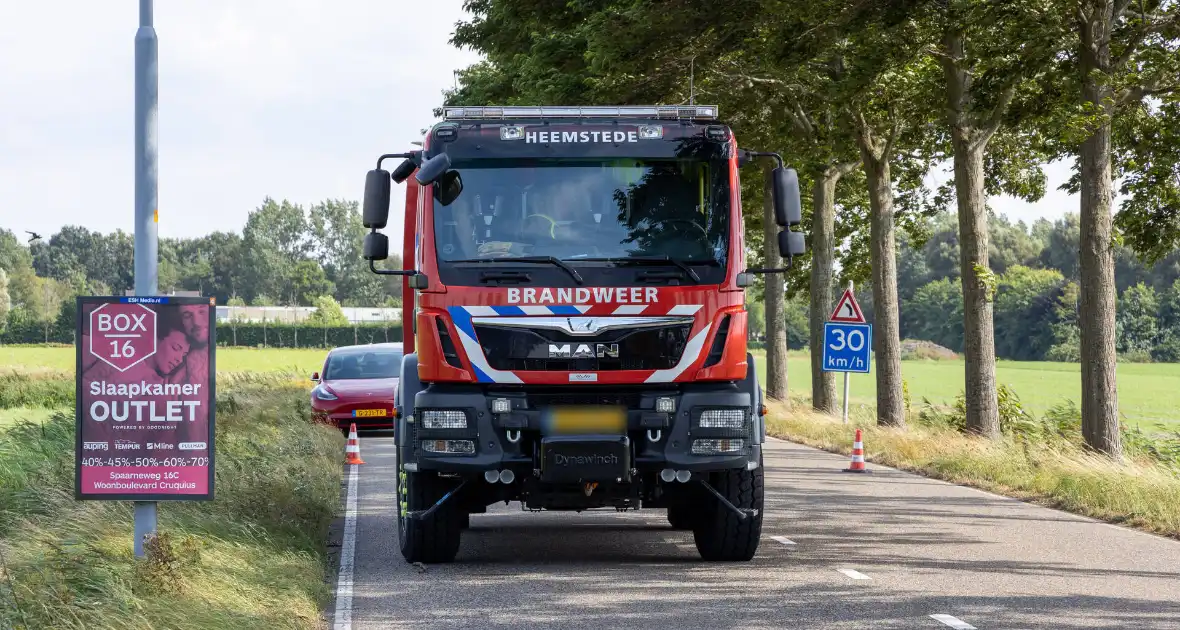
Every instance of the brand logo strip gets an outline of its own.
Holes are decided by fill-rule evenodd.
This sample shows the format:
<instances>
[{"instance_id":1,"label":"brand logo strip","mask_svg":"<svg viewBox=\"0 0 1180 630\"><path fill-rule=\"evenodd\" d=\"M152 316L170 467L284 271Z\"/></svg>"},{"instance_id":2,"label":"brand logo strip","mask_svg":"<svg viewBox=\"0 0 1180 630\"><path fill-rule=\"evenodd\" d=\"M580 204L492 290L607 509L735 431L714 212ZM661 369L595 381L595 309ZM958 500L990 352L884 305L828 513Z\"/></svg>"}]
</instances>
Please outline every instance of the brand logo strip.
<instances>
[{"instance_id":1,"label":"brand logo strip","mask_svg":"<svg viewBox=\"0 0 1180 630\"><path fill-rule=\"evenodd\" d=\"M590 304L542 305L521 305L471 306L453 307L463 309L470 317L521 316L542 316L546 315L569 316L576 316L588 314L601 315L633 315L644 314L653 316L670 315L692 315L700 311L703 305L697 304L664 305L654 304L637 304L617 305L606 303Z\"/></svg>"}]
</instances>

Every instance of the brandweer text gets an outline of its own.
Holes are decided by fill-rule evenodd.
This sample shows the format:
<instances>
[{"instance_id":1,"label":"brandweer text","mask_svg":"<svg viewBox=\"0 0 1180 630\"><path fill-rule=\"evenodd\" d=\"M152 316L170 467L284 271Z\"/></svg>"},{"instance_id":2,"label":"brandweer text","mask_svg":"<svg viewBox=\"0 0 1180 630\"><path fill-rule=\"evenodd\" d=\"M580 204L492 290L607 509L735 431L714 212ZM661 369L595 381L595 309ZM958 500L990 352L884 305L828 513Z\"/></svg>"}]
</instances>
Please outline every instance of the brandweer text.
<instances>
[{"instance_id":1,"label":"brandweer text","mask_svg":"<svg viewBox=\"0 0 1180 630\"><path fill-rule=\"evenodd\" d=\"M507 302L511 304L543 304L596 303L653 303L658 301L658 289L651 287L597 287L593 288L561 288L557 289L543 288L511 288L507 289Z\"/></svg>"}]
</instances>

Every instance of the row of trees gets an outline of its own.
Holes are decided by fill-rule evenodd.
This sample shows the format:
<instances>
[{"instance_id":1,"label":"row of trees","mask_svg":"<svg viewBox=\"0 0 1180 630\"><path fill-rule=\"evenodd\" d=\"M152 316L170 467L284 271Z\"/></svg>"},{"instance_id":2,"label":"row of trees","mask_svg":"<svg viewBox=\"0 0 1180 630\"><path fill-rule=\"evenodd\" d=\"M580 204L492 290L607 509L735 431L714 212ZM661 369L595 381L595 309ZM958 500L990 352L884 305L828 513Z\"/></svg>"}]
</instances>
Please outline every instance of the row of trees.
<instances>
[{"instance_id":1,"label":"row of trees","mask_svg":"<svg viewBox=\"0 0 1180 630\"><path fill-rule=\"evenodd\" d=\"M1035 269L1017 265L998 275L994 312L996 352L998 358L1023 361L1046 361L1076 362L1080 361L1080 333L1077 314L1078 286L1053 269ZM1121 360L1133 362L1180 362L1180 279L1162 292L1152 286L1139 283L1122 291L1118 298L1116 347ZM959 280L943 278L923 286L901 303L900 336L905 339L933 342L955 352L963 351L962 299ZM807 301L797 297L788 300L784 308L787 346L791 350L807 349L811 338ZM765 306L757 302L749 305L753 327L760 331L765 328Z\"/></svg>"},{"instance_id":2,"label":"row of trees","mask_svg":"<svg viewBox=\"0 0 1180 630\"><path fill-rule=\"evenodd\" d=\"M1116 457L1121 454L1115 381L1117 334L1116 243L1122 240L1153 263L1180 244L1180 131L1180 101L1170 98L1180 87L1180 2L1169 0L1048 0L1041 2L992 2L988 0L814 0L810 2L599 0L555 4L533 0L467 0L473 19L458 26L451 43L483 52L486 60L461 71L459 88L447 94L448 104L525 104L688 103L694 98L720 105L744 145L784 152L810 187L811 260L785 278L792 291L809 290L812 350L835 293L834 263L838 258L842 277L872 284L875 327L878 422L901 426L905 421L900 365L898 229L918 243L926 237L923 219L953 207L956 212L968 429L989 437L999 435L994 314L998 278L992 262L987 196L1003 193L1034 201L1043 195L1046 181L1040 165L1059 158L1075 161L1075 175L1067 186L1079 193L1077 273L1083 433L1088 444ZM767 293L768 395L786 398L784 303L776 277ZM824 411L836 410L835 378L819 370L819 352L813 351L813 405ZM927 190L923 177L935 163L954 164L954 179L939 190ZM748 213L749 233L774 233L766 202L761 213ZM1112 209L1116 172L1125 198L1116 229ZM746 199L756 198L763 182L746 177ZM778 265L767 242L761 265Z\"/></svg>"},{"instance_id":3,"label":"row of trees","mask_svg":"<svg viewBox=\"0 0 1180 630\"><path fill-rule=\"evenodd\" d=\"M400 304L402 286L399 278L391 279L369 272L361 255L364 230L356 201L327 200L308 207L268 198L249 215L241 234L226 231L188 239L162 238L159 244L159 289L163 292L185 290L216 297L220 304L312 306L324 295L346 306L386 306ZM47 239L24 243L9 229L0 228L0 330L8 319L23 322L35 321L45 325L46 336L66 304L75 296L120 294L133 287L133 236L121 231L103 235L78 226L66 226ZM383 263L389 268L400 268L400 258L394 257Z\"/></svg>"}]
</instances>

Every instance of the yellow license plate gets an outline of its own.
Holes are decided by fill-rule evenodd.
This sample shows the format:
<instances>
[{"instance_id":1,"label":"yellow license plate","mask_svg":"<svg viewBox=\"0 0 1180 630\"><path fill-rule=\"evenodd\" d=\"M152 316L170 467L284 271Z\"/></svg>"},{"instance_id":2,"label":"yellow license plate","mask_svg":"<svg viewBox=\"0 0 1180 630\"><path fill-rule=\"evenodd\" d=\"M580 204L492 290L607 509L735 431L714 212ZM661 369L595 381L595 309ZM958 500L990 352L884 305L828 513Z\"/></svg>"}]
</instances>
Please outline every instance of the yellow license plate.
<instances>
[{"instance_id":1,"label":"yellow license plate","mask_svg":"<svg viewBox=\"0 0 1180 630\"><path fill-rule=\"evenodd\" d=\"M551 409L547 417L547 424L548 434L620 434L626 432L626 411L623 407L600 406L587 406L585 407L560 407Z\"/></svg>"},{"instance_id":2,"label":"yellow license plate","mask_svg":"<svg viewBox=\"0 0 1180 630\"><path fill-rule=\"evenodd\" d=\"M363 409L354 411L354 417L384 417L388 414L386 409Z\"/></svg>"}]
</instances>

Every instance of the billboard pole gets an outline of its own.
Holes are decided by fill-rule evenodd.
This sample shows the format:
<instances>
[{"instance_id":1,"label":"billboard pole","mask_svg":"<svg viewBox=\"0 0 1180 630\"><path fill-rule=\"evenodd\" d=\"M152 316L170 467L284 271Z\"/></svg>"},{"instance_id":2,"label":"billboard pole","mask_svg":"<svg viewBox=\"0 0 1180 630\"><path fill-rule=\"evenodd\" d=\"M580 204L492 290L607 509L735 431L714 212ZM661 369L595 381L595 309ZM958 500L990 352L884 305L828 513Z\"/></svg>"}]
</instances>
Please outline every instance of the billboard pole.
<instances>
[{"instance_id":1,"label":"billboard pole","mask_svg":"<svg viewBox=\"0 0 1180 630\"><path fill-rule=\"evenodd\" d=\"M157 176L158 40L153 24L153 0L139 0L140 24L135 36L135 211L134 234L134 293L138 296L155 296L158 292ZM134 551L136 557L144 557L144 537L157 531L157 503L136 501L134 505Z\"/></svg>"}]
</instances>

